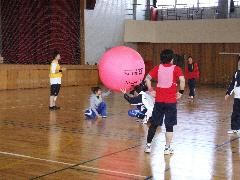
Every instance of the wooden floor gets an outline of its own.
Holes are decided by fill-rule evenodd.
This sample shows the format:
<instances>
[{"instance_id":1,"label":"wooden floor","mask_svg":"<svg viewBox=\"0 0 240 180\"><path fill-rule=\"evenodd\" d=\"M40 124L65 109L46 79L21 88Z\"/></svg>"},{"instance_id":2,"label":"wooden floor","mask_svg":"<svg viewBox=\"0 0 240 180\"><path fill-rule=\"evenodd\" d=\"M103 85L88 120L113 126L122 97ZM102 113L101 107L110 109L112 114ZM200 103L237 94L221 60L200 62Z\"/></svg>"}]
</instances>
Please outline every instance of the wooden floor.
<instances>
[{"instance_id":1,"label":"wooden floor","mask_svg":"<svg viewBox=\"0 0 240 180\"><path fill-rule=\"evenodd\" d=\"M135 107L128 104L121 93L114 92L104 99L107 104L107 118L102 120L85 120L84 111L89 106L90 86L62 87L56 103L62 108L58 110L48 110L50 90L48 88L25 90L18 90L0 91L1 100L0 105L0 180L7 180L36 179L93 180L151 179L162 180L162 179L183 180L235 180L240 179L239 135L228 135L226 130L230 130L230 118L232 111L233 95L226 102L224 99L226 88L217 88L197 87L196 92L196 97L194 101L188 99L188 88L178 103L178 125L174 127L174 136L171 146L176 152L172 155L163 155L165 140L165 128L158 128L152 144L152 153L146 155L144 151L149 124L145 125L136 122L134 118L128 116L127 111ZM103 92L108 90L103 86Z\"/></svg>"}]
</instances>

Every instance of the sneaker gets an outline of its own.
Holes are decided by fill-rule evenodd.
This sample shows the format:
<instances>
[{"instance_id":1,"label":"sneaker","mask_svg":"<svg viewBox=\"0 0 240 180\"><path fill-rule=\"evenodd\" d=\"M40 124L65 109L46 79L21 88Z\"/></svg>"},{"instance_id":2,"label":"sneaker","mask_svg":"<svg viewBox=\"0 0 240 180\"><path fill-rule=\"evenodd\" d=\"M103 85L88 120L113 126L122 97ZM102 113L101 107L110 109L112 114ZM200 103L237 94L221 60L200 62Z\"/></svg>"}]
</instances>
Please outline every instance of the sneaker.
<instances>
[{"instance_id":1,"label":"sneaker","mask_svg":"<svg viewBox=\"0 0 240 180\"><path fill-rule=\"evenodd\" d=\"M165 145L164 155L167 155L175 153L174 152L174 150L169 147L166 147Z\"/></svg>"},{"instance_id":2,"label":"sneaker","mask_svg":"<svg viewBox=\"0 0 240 180\"><path fill-rule=\"evenodd\" d=\"M229 134L240 133L240 130L231 130L227 132Z\"/></svg>"},{"instance_id":3,"label":"sneaker","mask_svg":"<svg viewBox=\"0 0 240 180\"><path fill-rule=\"evenodd\" d=\"M151 152L151 143L150 146L147 142L144 152L149 153Z\"/></svg>"},{"instance_id":4,"label":"sneaker","mask_svg":"<svg viewBox=\"0 0 240 180\"><path fill-rule=\"evenodd\" d=\"M102 116L102 118L106 118L108 116Z\"/></svg>"},{"instance_id":5,"label":"sneaker","mask_svg":"<svg viewBox=\"0 0 240 180\"><path fill-rule=\"evenodd\" d=\"M51 109L55 110L60 109L60 107L54 106L50 107L49 105L49 109Z\"/></svg>"},{"instance_id":6,"label":"sneaker","mask_svg":"<svg viewBox=\"0 0 240 180\"><path fill-rule=\"evenodd\" d=\"M189 96L188 99L194 99L194 97L193 96Z\"/></svg>"},{"instance_id":7,"label":"sneaker","mask_svg":"<svg viewBox=\"0 0 240 180\"><path fill-rule=\"evenodd\" d=\"M146 116L141 122L141 124L147 124L148 120Z\"/></svg>"}]
</instances>

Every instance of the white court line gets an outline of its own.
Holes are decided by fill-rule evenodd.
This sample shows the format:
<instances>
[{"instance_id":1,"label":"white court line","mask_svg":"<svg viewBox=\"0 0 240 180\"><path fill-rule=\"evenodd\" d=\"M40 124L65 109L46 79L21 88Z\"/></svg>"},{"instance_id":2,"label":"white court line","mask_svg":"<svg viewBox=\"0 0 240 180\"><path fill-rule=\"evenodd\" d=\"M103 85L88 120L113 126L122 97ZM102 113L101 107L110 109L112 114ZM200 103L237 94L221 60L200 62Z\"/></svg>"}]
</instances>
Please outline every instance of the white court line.
<instances>
[{"instance_id":1,"label":"white court line","mask_svg":"<svg viewBox=\"0 0 240 180\"><path fill-rule=\"evenodd\" d=\"M114 173L127 175L140 177L145 178L147 178L147 176L143 176L134 174L127 173L116 171L114 171L103 169L91 167L80 165L77 166L93 169L98 170L109 172L110 172Z\"/></svg>"},{"instance_id":2,"label":"white court line","mask_svg":"<svg viewBox=\"0 0 240 180\"><path fill-rule=\"evenodd\" d=\"M27 158L39 160L44 161L52 162L57 163L64 164L72 166L76 165L74 164L67 163L56 161L50 160L38 158L33 157L24 155L17 154L5 152L1 152L0 150L0 154L4 154L11 155L19 157Z\"/></svg>"},{"instance_id":3,"label":"white court line","mask_svg":"<svg viewBox=\"0 0 240 180\"><path fill-rule=\"evenodd\" d=\"M4 152L0 151L0 154L4 154L9 155L20 157L32 159L44 161L56 163L72 166L74 166L77 164L74 164L62 162L52 160L37 158L29 156L17 154L6 152ZM147 176L143 176L134 174L127 173L116 171L114 171L103 169L91 167L80 165L77 166L90 169L98 170L102 171L109 172L113 173L126 175L139 177L146 178L147 178Z\"/></svg>"}]
</instances>

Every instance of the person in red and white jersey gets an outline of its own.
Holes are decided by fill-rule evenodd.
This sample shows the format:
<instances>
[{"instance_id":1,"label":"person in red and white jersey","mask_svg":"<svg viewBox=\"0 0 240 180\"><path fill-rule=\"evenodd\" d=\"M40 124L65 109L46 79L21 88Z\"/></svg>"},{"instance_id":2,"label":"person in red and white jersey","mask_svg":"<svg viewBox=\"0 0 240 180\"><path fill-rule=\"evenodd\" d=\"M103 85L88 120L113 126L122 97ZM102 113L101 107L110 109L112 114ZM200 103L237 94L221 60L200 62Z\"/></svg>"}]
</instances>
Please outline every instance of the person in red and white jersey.
<instances>
[{"instance_id":1,"label":"person in red and white jersey","mask_svg":"<svg viewBox=\"0 0 240 180\"><path fill-rule=\"evenodd\" d=\"M165 133L166 142L164 154L172 154L175 152L170 148L170 144L172 140L173 134L173 126L177 124L177 101L182 95L184 91L185 83L185 78L179 66L173 65L174 54L171 49L166 49L162 51L160 56L161 60L161 64L153 68L146 77L145 80L150 93L154 98L154 94L156 94L155 103L152 115L151 124L148 131L147 142L145 150L147 153L151 152L151 143L156 131L158 126L162 126L163 122L164 122L166 129L166 135ZM151 80L156 77L158 84L157 82L156 93L153 89L151 85ZM177 93L177 82L178 78L180 81L180 89Z\"/></svg>"}]
</instances>

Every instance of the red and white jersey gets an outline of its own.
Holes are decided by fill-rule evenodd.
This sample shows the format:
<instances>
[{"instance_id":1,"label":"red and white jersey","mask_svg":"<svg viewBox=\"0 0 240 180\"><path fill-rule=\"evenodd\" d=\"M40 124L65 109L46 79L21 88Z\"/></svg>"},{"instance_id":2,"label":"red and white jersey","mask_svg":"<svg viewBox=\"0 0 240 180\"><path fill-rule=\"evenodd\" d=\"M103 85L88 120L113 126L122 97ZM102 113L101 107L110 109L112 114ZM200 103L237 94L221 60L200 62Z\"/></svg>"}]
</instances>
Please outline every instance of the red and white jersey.
<instances>
[{"instance_id":1,"label":"red and white jersey","mask_svg":"<svg viewBox=\"0 0 240 180\"><path fill-rule=\"evenodd\" d=\"M170 63L166 64L161 64L157 66L156 66L150 71L148 75L152 77L157 79L159 85L157 85L156 90L156 95L155 102L174 103L178 102L177 101L176 97L177 89L177 81L180 76L183 76L183 74L180 67L178 66L176 66ZM161 76L165 76L163 74L169 74L165 77L168 79L165 79ZM168 83L164 82L166 81L169 80L169 82ZM159 79L159 75L160 77L160 82ZM164 80L161 80L162 77ZM158 66L162 66L161 68ZM167 87L167 86L169 86L171 87Z\"/></svg>"}]
</instances>

